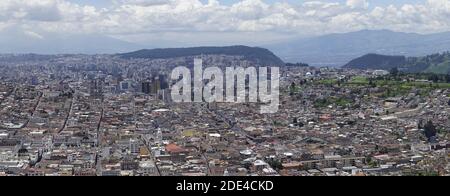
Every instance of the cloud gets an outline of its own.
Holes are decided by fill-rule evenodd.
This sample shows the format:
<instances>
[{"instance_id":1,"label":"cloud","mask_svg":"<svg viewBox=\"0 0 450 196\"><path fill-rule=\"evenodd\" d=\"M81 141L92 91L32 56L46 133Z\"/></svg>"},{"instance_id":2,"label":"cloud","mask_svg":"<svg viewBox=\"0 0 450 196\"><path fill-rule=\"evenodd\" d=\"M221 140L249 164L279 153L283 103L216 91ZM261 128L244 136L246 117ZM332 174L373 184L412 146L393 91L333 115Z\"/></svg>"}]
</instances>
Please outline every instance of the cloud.
<instances>
[{"instance_id":1,"label":"cloud","mask_svg":"<svg viewBox=\"0 0 450 196\"><path fill-rule=\"evenodd\" d=\"M229 5L222 4L217 0L210 0L206 2L198 0L115 0L111 7L99 8L73 3L66 0L1 0L0 5L0 30L6 26L16 25L28 29L36 29L32 32L46 31L45 32L90 34L95 33L120 37L148 34L160 36L178 34L202 35L209 34L226 35L235 34L237 38L243 33L256 33L275 34L289 36L307 36L340 32L346 32L364 29L388 29L400 31L425 33L446 31L450 31L450 0L428 0L424 3L407 4L401 5L375 6L369 7L369 0L348 0L343 3L339 3L327 1L306 1L301 4L291 4L283 2L270 3L260 0L245 0Z\"/></svg>"},{"instance_id":2,"label":"cloud","mask_svg":"<svg viewBox=\"0 0 450 196\"><path fill-rule=\"evenodd\" d=\"M352 8L358 8L367 9L369 5L368 1L366 0L347 0L346 5Z\"/></svg>"},{"instance_id":3,"label":"cloud","mask_svg":"<svg viewBox=\"0 0 450 196\"><path fill-rule=\"evenodd\" d=\"M118 2L122 3L120 4L131 5L148 6L162 5L170 3L170 1L168 0L122 0Z\"/></svg>"},{"instance_id":4,"label":"cloud","mask_svg":"<svg viewBox=\"0 0 450 196\"><path fill-rule=\"evenodd\" d=\"M0 20L16 20L39 21L57 21L62 19L60 10L58 6L63 2L59 2L61 1L47 0L38 1L34 0L2 0L0 3Z\"/></svg>"},{"instance_id":5,"label":"cloud","mask_svg":"<svg viewBox=\"0 0 450 196\"><path fill-rule=\"evenodd\" d=\"M35 32L31 31L24 31L25 32L23 33L29 37L36 39L41 39L41 40L45 38L41 35Z\"/></svg>"}]
</instances>

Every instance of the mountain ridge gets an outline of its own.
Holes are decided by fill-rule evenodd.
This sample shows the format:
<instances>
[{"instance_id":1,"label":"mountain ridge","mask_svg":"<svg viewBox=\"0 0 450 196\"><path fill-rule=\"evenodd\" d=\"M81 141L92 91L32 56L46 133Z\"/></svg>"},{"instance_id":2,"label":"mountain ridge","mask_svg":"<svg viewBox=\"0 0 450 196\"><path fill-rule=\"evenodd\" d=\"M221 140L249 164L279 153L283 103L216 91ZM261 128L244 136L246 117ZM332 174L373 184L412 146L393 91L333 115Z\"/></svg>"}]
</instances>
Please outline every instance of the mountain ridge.
<instances>
[{"instance_id":1,"label":"mountain ridge","mask_svg":"<svg viewBox=\"0 0 450 196\"><path fill-rule=\"evenodd\" d=\"M294 39L270 45L263 46L273 51L285 61L290 61L295 62L299 61L311 64L317 66L340 66L344 65L351 60L366 54L373 53L385 55L421 56L450 50L450 32L437 33L433 34L425 34L396 32L388 30L363 30L355 32L329 34L321 36L308 38Z\"/></svg>"},{"instance_id":2,"label":"mountain ridge","mask_svg":"<svg viewBox=\"0 0 450 196\"><path fill-rule=\"evenodd\" d=\"M199 47L172 48L146 49L139 50L133 52L117 54L119 57L127 59L132 58L159 59L163 59L183 57L205 55L220 55L239 56L243 56L245 59L254 61L266 65L284 65L285 63L277 56L274 53L267 49L259 47L252 47L240 45L236 45L234 46L225 46L221 47L217 46Z\"/></svg>"},{"instance_id":3,"label":"mountain ridge","mask_svg":"<svg viewBox=\"0 0 450 196\"><path fill-rule=\"evenodd\" d=\"M450 52L444 52L442 53L437 53L425 56L417 57L395 56L384 55L376 54L367 54L358 58L351 60L350 62L343 66L344 68L363 69L373 69L390 70L396 68L402 71L412 73L427 73L446 74L450 74Z\"/></svg>"}]
</instances>

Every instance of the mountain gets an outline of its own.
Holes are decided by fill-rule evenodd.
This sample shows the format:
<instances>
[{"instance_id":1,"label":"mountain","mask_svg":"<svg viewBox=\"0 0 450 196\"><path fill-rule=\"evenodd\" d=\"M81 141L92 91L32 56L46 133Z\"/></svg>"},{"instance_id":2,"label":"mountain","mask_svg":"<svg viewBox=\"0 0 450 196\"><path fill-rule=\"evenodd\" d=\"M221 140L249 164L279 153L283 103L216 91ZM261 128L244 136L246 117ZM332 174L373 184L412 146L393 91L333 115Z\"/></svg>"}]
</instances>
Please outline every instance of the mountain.
<instances>
[{"instance_id":1,"label":"mountain","mask_svg":"<svg viewBox=\"0 0 450 196\"><path fill-rule=\"evenodd\" d=\"M27 32L11 29L0 33L0 53L27 53L50 54L79 54L116 53L136 50L143 47L136 44L130 43L106 36L98 35L77 35L73 34L69 35L68 34L62 35L63 34L42 33L40 34L32 32Z\"/></svg>"},{"instance_id":2,"label":"mountain","mask_svg":"<svg viewBox=\"0 0 450 196\"><path fill-rule=\"evenodd\" d=\"M373 54L368 54L358 58L354 59L344 66L344 68L365 69L375 69L390 70L396 68L405 72L416 73L420 72L425 73L450 74L450 52L445 52L443 53L438 53L421 57L390 56L385 55Z\"/></svg>"},{"instance_id":3,"label":"mountain","mask_svg":"<svg viewBox=\"0 0 450 196\"><path fill-rule=\"evenodd\" d=\"M365 69L376 69L389 70L393 68L396 68L403 65L406 65L406 57L404 56L393 56L374 54L368 54L361 57L354 59L344 66L344 68Z\"/></svg>"},{"instance_id":4,"label":"mountain","mask_svg":"<svg viewBox=\"0 0 450 196\"><path fill-rule=\"evenodd\" d=\"M332 34L316 37L290 40L283 42L266 46L265 47L273 51L284 60L288 62L304 62L314 66L341 66L353 59L369 53L373 53L385 55L422 56L429 54L437 53L450 50L450 32L424 35L420 34L395 32L387 30L364 30L356 32L337 34Z\"/></svg>"},{"instance_id":5,"label":"mountain","mask_svg":"<svg viewBox=\"0 0 450 196\"><path fill-rule=\"evenodd\" d=\"M218 55L237 56L241 56L247 60L253 61L262 65L284 65L283 61L273 53L267 49L257 47L237 46L228 46L226 47L203 47L181 48L154 49L146 49L128 53L118 54L122 58L137 58L160 59L165 59L183 57L205 55Z\"/></svg>"}]
</instances>

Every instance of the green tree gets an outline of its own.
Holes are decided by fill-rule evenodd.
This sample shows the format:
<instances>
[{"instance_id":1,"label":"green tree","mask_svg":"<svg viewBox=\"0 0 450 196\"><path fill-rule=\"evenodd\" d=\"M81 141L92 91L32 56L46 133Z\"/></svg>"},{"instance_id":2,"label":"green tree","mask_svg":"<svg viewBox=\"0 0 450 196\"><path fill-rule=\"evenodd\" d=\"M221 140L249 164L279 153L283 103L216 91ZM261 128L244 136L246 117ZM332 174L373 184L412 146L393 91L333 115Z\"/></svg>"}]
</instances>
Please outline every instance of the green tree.
<instances>
[{"instance_id":1,"label":"green tree","mask_svg":"<svg viewBox=\"0 0 450 196\"><path fill-rule=\"evenodd\" d=\"M268 163L273 169L278 170L282 170L283 168L282 162L279 160L275 159L271 159L267 161Z\"/></svg>"},{"instance_id":2,"label":"green tree","mask_svg":"<svg viewBox=\"0 0 450 196\"><path fill-rule=\"evenodd\" d=\"M290 94L291 96L295 94L297 87L294 81L290 86Z\"/></svg>"},{"instance_id":3,"label":"green tree","mask_svg":"<svg viewBox=\"0 0 450 196\"><path fill-rule=\"evenodd\" d=\"M392 68L390 71L390 72L393 77L397 77L399 75L399 71L398 68L394 67L396 68Z\"/></svg>"},{"instance_id":4,"label":"green tree","mask_svg":"<svg viewBox=\"0 0 450 196\"><path fill-rule=\"evenodd\" d=\"M435 82L433 83L438 83L439 81L439 76L436 74L431 74L428 79L431 81Z\"/></svg>"},{"instance_id":5,"label":"green tree","mask_svg":"<svg viewBox=\"0 0 450 196\"><path fill-rule=\"evenodd\" d=\"M431 138L436 136L437 135L437 131L436 127L430 119L424 127L425 131L425 136L430 140Z\"/></svg>"}]
</instances>

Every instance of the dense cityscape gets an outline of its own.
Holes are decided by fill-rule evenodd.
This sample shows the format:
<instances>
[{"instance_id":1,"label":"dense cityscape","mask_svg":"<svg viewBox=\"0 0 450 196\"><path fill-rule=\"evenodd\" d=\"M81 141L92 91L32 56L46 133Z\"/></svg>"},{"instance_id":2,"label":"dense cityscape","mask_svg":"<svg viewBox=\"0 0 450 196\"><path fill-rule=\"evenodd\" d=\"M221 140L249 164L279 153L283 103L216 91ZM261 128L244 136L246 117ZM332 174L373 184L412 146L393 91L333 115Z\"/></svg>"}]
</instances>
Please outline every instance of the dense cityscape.
<instances>
[{"instance_id":1,"label":"dense cityscape","mask_svg":"<svg viewBox=\"0 0 450 196\"><path fill-rule=\"evenodd\" d=\"M273 114L260 114L258 103L173 103L170 97L170 88L173 84L169 77L173 67L192 65L194 58L202 58L206 66L257 66L259 62L238 56L209 54L205 55L158 59L122 58L115 55L0 55L0 175L5 176L365 176L402 175L429 176L450 174L449 152L450 144L450 83L446 75L410 74L395 70L381 70L323 67L312 67L305 64L290 64L281 66L280 110Z\"/></svg>"}]
</instances>

